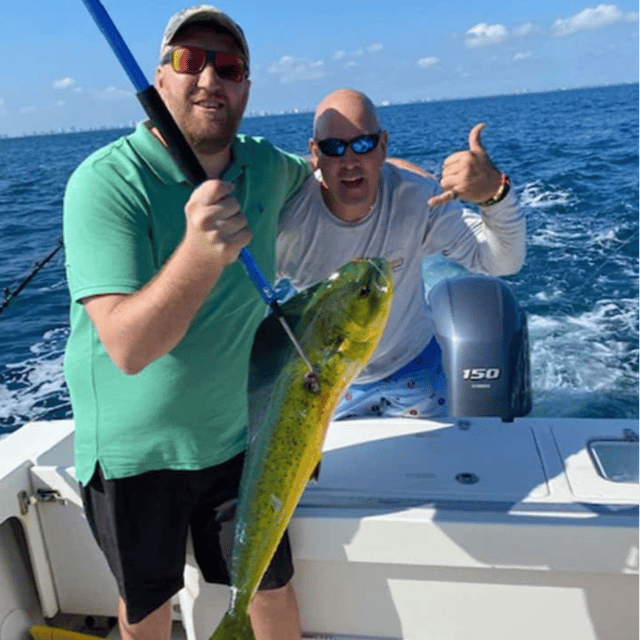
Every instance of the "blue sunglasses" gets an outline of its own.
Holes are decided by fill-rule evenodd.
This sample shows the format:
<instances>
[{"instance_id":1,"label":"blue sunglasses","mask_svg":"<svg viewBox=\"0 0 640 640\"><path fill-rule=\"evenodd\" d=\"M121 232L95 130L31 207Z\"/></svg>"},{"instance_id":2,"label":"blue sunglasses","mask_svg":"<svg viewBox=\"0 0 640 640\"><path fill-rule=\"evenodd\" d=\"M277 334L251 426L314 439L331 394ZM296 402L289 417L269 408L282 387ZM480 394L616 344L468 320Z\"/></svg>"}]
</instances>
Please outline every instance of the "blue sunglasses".
<instances>
[{"instance_id":1,"label":"blue sunglasses","mask_svg":"<svg viewBox=\"0 0 640 640\"><path fill-rule=\"evenodd\" d=\"M328 138L321 140L316 140L316 143L324 155L331 157L339 157L344 155L348 147L351 147L355 154L362 155L368 153L377 147L383 130L379 130L377 133L358 136L350 140L345 140L337 138Z\"/></svg>"}]
</instances>

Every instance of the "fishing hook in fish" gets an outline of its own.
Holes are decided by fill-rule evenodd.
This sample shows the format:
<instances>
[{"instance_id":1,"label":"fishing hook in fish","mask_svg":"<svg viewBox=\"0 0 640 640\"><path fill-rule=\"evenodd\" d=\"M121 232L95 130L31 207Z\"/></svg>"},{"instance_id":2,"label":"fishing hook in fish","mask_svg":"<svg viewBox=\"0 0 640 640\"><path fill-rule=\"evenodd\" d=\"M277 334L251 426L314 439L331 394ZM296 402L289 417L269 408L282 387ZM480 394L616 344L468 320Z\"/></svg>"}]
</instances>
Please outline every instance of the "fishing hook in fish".
<instances>
[{"instance_id":1,"label":"fishing hook in fish","mask_svg":"<svg viewBox=\"0 0 640 640\"><path fill-rule=\"evenodd\" d=\"M277 317L281 324L308 370L308 371L304 378L303 383L306 389L310 392L316 394L320 393L320 385L318 377L313 366L305 354L285 319L283 315L276 312Z\"/></svg>"}]
</instances>

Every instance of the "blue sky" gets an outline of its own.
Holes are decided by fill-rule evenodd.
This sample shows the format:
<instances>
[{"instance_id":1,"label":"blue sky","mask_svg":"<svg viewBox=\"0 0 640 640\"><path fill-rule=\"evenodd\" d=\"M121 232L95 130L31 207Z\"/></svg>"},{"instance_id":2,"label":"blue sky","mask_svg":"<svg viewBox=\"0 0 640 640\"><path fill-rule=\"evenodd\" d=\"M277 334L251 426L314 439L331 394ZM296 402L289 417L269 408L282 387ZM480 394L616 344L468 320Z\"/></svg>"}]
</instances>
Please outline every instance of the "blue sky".
<instances>
[{"instance_id":1,"label":"blue sky","mask_svg":"<svg viewBox=\"0 0 640 640\"><path fill-rule=\"evenodd\" d=\"M629 0L603 4L588 0L544 0L522 2L454 0L429 2L382 0L325 0L321 2L282 0L218 0L217 4L244 28L252 55L252 86L248 112L311 110L327 92L346 86L366 91L376 103L493 95L638 81L638 4ZM0 136L74 128L79 129L127 124L144 116L128 79L80 0L2 0L3 64L0 69ZM102 0L146 76L152 82L161 33L170 14L187 5L172 0Z\"/></svg>"}]
</instances>

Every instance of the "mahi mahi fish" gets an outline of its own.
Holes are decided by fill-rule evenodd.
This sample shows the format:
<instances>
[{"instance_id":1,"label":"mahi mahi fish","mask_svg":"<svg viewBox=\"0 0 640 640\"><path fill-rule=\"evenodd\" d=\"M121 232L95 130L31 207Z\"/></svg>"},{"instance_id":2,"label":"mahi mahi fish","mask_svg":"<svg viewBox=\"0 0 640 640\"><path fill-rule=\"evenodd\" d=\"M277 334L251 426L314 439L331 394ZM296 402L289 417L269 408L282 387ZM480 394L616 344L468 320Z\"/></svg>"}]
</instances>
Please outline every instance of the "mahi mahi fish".
<instances>
[{"instance_id":1,"label":"mahi mahi fish","mask_svg":"<svg viewBox=\"0 0 640 640\"><path fill-rule=\"evenodd\" d=\"M264 319L256 334L251 355L249 379L249 426L248 449L239 492L232 553L230 607L210 640L250 640L254 638L247 612L247 608L280 541L303 491L320 462L325 434L334 410L349 385L362 369L378 344L388 317L392 296L392 274L387 262L378 258L365 258L349 262L326 280L297 294L281 306L284 315L313 367L319 383L319 391L305 383L306 366L294 350L276 318L272 315Z\"/></svg>"}]
</instances>

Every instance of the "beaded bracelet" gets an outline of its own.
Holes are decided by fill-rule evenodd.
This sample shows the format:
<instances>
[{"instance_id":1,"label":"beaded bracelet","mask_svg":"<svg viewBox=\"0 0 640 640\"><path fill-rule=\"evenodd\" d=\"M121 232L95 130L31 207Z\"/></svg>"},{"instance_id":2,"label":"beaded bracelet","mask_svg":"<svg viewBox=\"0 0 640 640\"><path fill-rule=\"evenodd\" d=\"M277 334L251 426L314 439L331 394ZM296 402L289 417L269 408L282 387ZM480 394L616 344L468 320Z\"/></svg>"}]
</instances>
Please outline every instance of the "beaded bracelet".
<instances>
[{"instance_id":1,"label":"beaded bracelet","mask_svg":"<svg viewBox=\"0 0 640 640\"><path fill-rule=\"evenodd\" d=\"M508 176L504 172L501 175L501 183L495 194L488 200L480 204L480 206L487 207L495 204L501 201L505 198L509 191L511 186L511 182Z\"/></svg>"}]
</instances>

